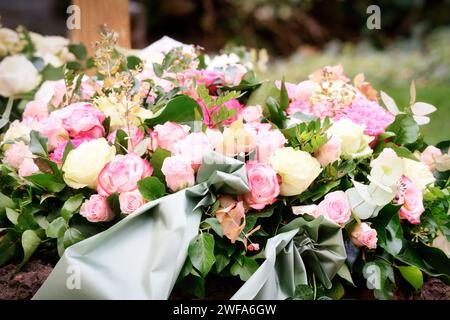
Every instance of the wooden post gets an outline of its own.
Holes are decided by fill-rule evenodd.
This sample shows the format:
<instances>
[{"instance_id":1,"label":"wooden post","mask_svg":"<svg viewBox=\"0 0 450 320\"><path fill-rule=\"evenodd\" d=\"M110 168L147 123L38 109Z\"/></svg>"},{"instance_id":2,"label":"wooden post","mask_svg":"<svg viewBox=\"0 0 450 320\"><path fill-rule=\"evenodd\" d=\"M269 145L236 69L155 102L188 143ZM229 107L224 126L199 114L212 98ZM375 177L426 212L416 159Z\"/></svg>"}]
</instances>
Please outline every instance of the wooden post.
<instances>
[{"instance_id":1,"label":"wooden post","mask_svg":"<svg viewBox=\"0 0 450 320\"><path fill-rule=\"evenodd\" d=\"M95 41L99 40L99 31L101 26L105 24L112 30L119 34L118 45L122 47L129 48L131 47L130 27L129 6L129 0L72 0L73 4L80 7L80 29L75 29L71 31L71 40L74 42L83 42L91 55L93 52L93 45Z\"/></svg>"}]
</instances>

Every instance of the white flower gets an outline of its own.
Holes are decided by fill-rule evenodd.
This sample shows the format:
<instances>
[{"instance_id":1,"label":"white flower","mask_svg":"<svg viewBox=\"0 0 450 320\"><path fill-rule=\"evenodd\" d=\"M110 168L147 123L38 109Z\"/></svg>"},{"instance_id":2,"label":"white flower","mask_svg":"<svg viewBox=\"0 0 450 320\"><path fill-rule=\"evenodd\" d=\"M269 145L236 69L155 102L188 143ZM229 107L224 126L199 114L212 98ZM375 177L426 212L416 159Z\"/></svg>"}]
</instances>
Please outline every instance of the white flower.
<instances>
[{"instance_id":1,"label":"white flower","mask_svg":"<svg viewBox=\"0 0 450 320\"><path fill-rule=\"evenodd\" d=\"M36 88L41 81L41 77L34 65L23 55L15 55L4 58L0 63L0 96L9 97L29 92Z\"/></svg>"},{"instance_id":2,"label":"white flower","mask_svg":"<svg viewBox=\"0 0 450 320\"><path fill-rule=\"evenodd\" d=\"M68 61L76 59L70 51L69 53L68 47L70 40L60 36L44 36L36 33L30 32L30 37L34 45L36 50L35 55L43 59L46 64L51 64L55 67L59 67Z\"/></svg>"},{"instance_id":3,"label":"white flower","mask_svg":"<svg viewBox=\"0 0 450 320\"><path fill-rule=\"evenodd\" d=\"M6 28L0 28L0 58L6 56L10 54L15 54L19 52L23 49L24 43L20 39L19 34L13 30Z\"/></svg>"},{"instance_id":4,"label":"white flower","mask_svg":"<svg viewBox=\"0 0 450 320\"><path fill-rule=\"evenodd\" d=\"M364 127L355 123L348 119L341 119L340 121L334 122L328 132L332 136L339 139L341 143L342 158L346 159L350 159L361 158L369 156L373 151L370 147L369 144L374 138L364 134Z\"/></svg>"},{"instance_id":5,"label":"white flower","mask_svg":"<svg viewBox=\"0 0 450 320\"><path fill-rule=\"evenodd\" d=\"M426 189L427 185L434 183L435 179L431 171L427 165L419 161L415 161L410 159L403 158L404 168L404 174L413 181L413 182L418 188L422 190Z\"/></svg>"},{"instance_id":6,"label":"white flower","mask_svg":"<svg viewBox=\"0 0 450 320\"><path fill-rule=\"evenodd\" d=\"M107 163L113 160L115 153L115 147L109 145L105 138L100 138L83 143L75 149L69 152L62 169L64 180L69 186L75 189L86 187L93 189L97 188L97 179L100 172Z\"/></svg>"}]
</instances>

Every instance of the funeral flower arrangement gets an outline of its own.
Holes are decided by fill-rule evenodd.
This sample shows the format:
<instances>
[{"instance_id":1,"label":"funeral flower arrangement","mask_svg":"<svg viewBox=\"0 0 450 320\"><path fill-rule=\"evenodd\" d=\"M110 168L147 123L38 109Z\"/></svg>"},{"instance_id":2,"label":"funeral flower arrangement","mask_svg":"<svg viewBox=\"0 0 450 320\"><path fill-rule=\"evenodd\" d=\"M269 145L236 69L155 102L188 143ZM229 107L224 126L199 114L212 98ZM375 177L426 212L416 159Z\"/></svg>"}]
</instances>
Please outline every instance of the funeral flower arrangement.
<instances>
[{"instance_id":1,"label":"funeral flower arrangement","mask_svg":"<svg viewBox=\"0 0 450 320\"><path fill-rule=\"evenodd\" d=\"M57 55L49 55L37 42L27 59L16 41L2 41L0 54L5 57L0 64L0 94L5 97L23 97L22 108L2 100L5 109L10 108L19 115L16 120L6 113L1 143L0 210L0 264L18 260L22 265L38 250L47 250L63 256L66 249L80 245L88 238L131 220L133 215L176 194L198 192L197 186L214 179L205 191L198 224L176 273L176 287L198 297L205 297L205 286L212 277L237 281L243 285L240 298L340 299L348 286L369 287L379 299L390 299L400 276L415 288L421 288L424 277L433 276L449 281L449 180L450 158L447 141L434 146L425 144L420 126L429 122L428 115L436 110L432 105L417 101L413 82L409 106L399 106L384 92L377 92L361 73L352 81L345 76L342 66L327 66L311 74L307 80L295 85L284 81L260 82L253 72L264 57L241 49L211 58L192 46L184 45L161 51L151 50L140 56L126 56L115 48L116 34L104 32L93 57L88 59L82 46L64 44ZM31 61L34 55L58 71L61 77L43 79ZM262 278L263 268L281 282L276 287L282 294L262 296L270 282ZM205 167L230 162L243 169L233 176L219 170L206 171ZM273 246L280 235L291 234L293 253L287 247ZM293 268L276 269L284 263L282 254L289 255ZM1 39L20 36L16 33L0 29ZM83 71L93 66L96 74L88 77ZM174 210L185 210L185 203L174 203ZM251 295L242 293L252 285L256 292ZM25 46L34 44L25 32ZM25 87L35 74L36 80ZM152 251L151 256L164 254Z\"/></svg>"}]
</instances>

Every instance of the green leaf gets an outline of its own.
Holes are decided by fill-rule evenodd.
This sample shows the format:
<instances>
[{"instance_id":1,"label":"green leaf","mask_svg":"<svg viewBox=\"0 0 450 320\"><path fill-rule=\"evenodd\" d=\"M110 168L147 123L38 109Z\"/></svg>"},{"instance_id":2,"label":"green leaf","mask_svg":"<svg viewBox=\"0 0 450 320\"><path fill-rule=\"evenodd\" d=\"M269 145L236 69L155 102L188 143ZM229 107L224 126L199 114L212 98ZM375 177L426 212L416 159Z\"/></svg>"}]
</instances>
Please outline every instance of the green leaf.
<instances>
[{"instance_id":1,"label":"green leaf","mask_svg":"<svg viewBox=\"0 0 450 320\"><path fill-rule=\"evenodd\" d=\"M46 233L47 237L52 238L58 238L63 236L67 228L67 224L63 217L58 217L50 223L47 229L46 228Z\"/></svg>"},{"instance_id":2,"label":"green leaf","mask_svg":"<svg viewBox=\"0 0 450 320\"><path fill-rule=\"evenodd\" d=\"M219 273L223 271L228 264L229 266L229 264L231 260L227 255L220 253L216 255L215 256L216 261L215 265L217 273Z\"/></svg>"},{"instance_id":3,"label":"green leaf","mask_svg":"<svg viewBox=\"0 0 450 320\"><path fill-rule=\"evenodd\" d=\"M349 269L346 264L343 264L342 266L337 273L341 278L345 280L351 284L355 287L356 287L354 283Z\"/></svg>"},{"instance_id":4,"label":"green leaf","mask_svg":"<svg viewBox=\"0 0 450 320\"><path fill-rule=\"evenodd\" d=\"M285 111L288 108L289 104L289 98L285 84L285 82L284 77L281 84L280 93L280 103L279 103L281 110Z\"/></svg>"},{"instance_id":5,"label":"green leaf","mask_svg":"<svg viewBox=\"0 0 450 320\"><path fill-rule=\"evenodd\" d=\"M196 111L202 114L201 108L197 102L193 99L185 95L179 95L169 101L167 105L156 113L152 118L146 120L145 122L149 127L153 127L158 124L162 124L168 121L171 121L179 123L184 123L197 120L196 117Z\"/></svg>"},{"instance_id":6,"label":"green leaf","mask_svg":"<svg viewBox=\"0 0 450 320\"><path fill-rule=\"evenodd\" d=\"M73 43L68 46L69 52L70 52L75 55L75 56L78 60L82 60L86 59L87 55L87 50L84 44L80 43L76 43L78 44Z\"/></svg>"},{"instance_id":7,"label":"green leaf","mask_svg":"<svg viewBox=\"0 0 450 320\"><path fill-rule=\"evenodd\" d=\"M20 238L16 237L14 232L9 232L4 235L5 236L0 237L0 266L4 264L8 261L16 256L19 249Z\"/></svg>"},{"instance_id":8,"label":"green leaf","mask_svg":"<svg viewBox=\"0 0 450 320\"><path fill-rule=\"evenodd\" d=\"M67 248L76 243L80 241L84 240L85 237L83 235L78 229L71 227L64 232L63 242L64 246L64 248Z\"/></svg>"},{"instance_id":9,"label":"green leaf","mask_svg":"<svg viewBox=\"0 0 450 320\"><path fill-rule=\"evenodd\" d=\"M26 230L22 235L22 239L21 241L24 253L24 256L22 261L19 266L19 268L23 266L29 259L31 256L36 250L40 244L41 240L34 230Z\"/></svg>"},{"instance_id":10,"label":"green leaf","mask_svg":"<svg viewBox=\"0 0 450 320\"><path fill-rule=\"evenodd\" d=\"M55 193L57 193L61 191L65 188L66 184L62 182L58 178L51 174L42 173L38 173L30 176L25 177L25 179L31 182L36 186L48 192Z\"/></svg>"},{"instance_id":11,"label":"green leaf","mask_svg":"<svg viewBox=\"0 0 450 320\"><path fill-rule=\"evenodd\" d=\"M214 249L214 237L210 234L205 233L201 233L194 238L191 242L188 249L188 254L191 261L193 265L201 274L204 278L208 274L212 267L215 262Z\"/></svg>"},{"instance_id":12,"label":"green leaf","mask_svg":"<svg viewBox=\"0 0 450 320\"><path fill-rule=\"evenodd\" d=\"M114 193L109 196L108 196L107 200L109 207L112 211L114 214L116 218L120 218L121 210L120 208L119 195L118 193Z\"/></svg>"},{"instance_id":13,"label":"green leaf","mask_svg":"<svg viewBox=\"0 0 450 320\"><path fill-rule=\"evenodd\" d=\"M275 124L278 128L283 128L283 122L286 118L277 101L272 97L268 97L266 103L267 109L268 109L271 122Z\"/></svg>"},{"instance_id":14,"label":"green leaf","mask_svg":"<svg viewBox=\"0 0 450 320\"><path fill-rule=\"evenodd\" d=\"M205 279L199 276L193 275L192 274L182 279L178 285L180 287L185 291L188 293L192 294L199 298L204 298L205 296Z\"/></svg>"},{"instance_id":15,"label":"green leaf","mask_svg":"<svg viewBox=\"0 0 450 320\"><path fill-rule=\"evenodd\" d=\"M366 263L363 268L363 276L367 280L366 284L369 289L374 289L375 296L379 299L392 299L393 296L392 291L392 287L390 283L395 283L395 279L393 270L391 265L381 259L377 259L373 261Z\"/></svg>"},{"instance_id":16,"label":"green leaf","mask_svg":"<svg viewBox=\"0 0 450 320\"><path fill-rule=\"evenodd\" d=\"M13 209L16 208L16 205L13 200L9 197L0 192L0 209L4 209L9 208Z\"/></svg>"},{"instance_id":17,"label":"green leaf","mask_svg":"<svg viewBox=\"0 0 450 320\"><path fill-rule=\"evenodd\" d=\"M138 188L143 197L148 201L151 201L159 198L165 195L166 191L166 187L165 186L157 177L151 176L152 177L147 177L141 180L136 184L138 184Z\"/></svg>"},{"instance_id":18,"label":"green leaf","mask_svg":"<svg viewBox=\"0 0 450 320\"><path fill-rule=\"evenodd\" d=\"M293 300L313 300L314 298L314 289L309 286L305 284L301 284L296 286L293 298Z\"/></svg>"},{"instance_id":19,"label":"green leaf","mask_svg":"<svg viewBox=\"0 0 450 320\"><path fill-rule=\"evenodd\" d=\"M67 200L65 202L61 210L61 215L64 219L64 220L68 222L73 215L79 208L81 205L83 201L84 197L81 193L71 197Z\"/></svg>"},{"instance_id":20,"label":"green leaf","mask_svg":"<svg viewBox=\"0 0 450 320\"><path fill-rule=\"evenodd\" d=\"M62 160L62 164L61 168L64 165L67 157L71 150L76 149L71 141L72 140L68 140L68 141L64 150Z\"/></svg>"},{"instance_id":21,"label":"green leaf","mask_svg":"<svg viewBox=\"0 0 450 320\"><path fill-rule=\"evenodd\" d=\"M235 276L239 275L239 278L243 281L247 281L255 271L259 268L259 264L254 260L248 257L242 255L241 264L237 261L231 266L230 273Z\"/></svg>"},{"instance_id":22,"label":"green leaf","mask_svg":"<svg viewBox=\"0 0 450 320\"><path fill-rule=\"evenodd\" d=\"M47 145L48 139L39 133L38 131L32 130L30 133L30 141L29 148L32 153L42 157L47 159L48 153Z\"/></svg>"},{"instance_id":23,"label":"green leaf","mask_svg":"<svg viewBox=\"0 0 450 320\"><path fill-rule=\"evenodd\" d=\"M129 70L133 70L137 68L142 62L142 61L139 57L135 56L128 56L127 59L127 66Z\"/></svg>"},{"instance_id":24,"label":"green leaf","mask_svg":"<svg viewBox=\"0 0 450 320\"><path fill-rule=\"evenodd\" d=\"M150 163L154 171L153 172L153 176L158 177L161 181L165 181L165 177L161 170L163 163L166 158L171 156L171 152L165 149L158 147L153 154L150 160Z\"/></svg>"},{"instance_id":25,"label":"green leaf","mask_svg":"<svg viewBox=\"0 0 450 320\"><path fill-rule=\"evenodd\" d=\"M28 210L25 208L23 208L17 220L17 224L20 230L24 231L28 229L32 229L33 230L39 228L39 226L34 217L34 215L32 211Z\"/></svg>"},{"instance_id":26,"label":"green leaf","mask_svg":"<svg viewBox=\"0 0 450 320\"><path fill-rule=\"evenodd\" d=\"M414 266L400 266L396 267L398 268L400 272L404 279L410 283L415 289L418 289L422 287L423 283L423 275L420 269Z\"/></svg>"},{"instance_id":27,"label":"green leaf","mask_svg":"<svg viewBox=\"0 0 450 320\"><path fill-rule=\"evenodd\" d=\"M19 213L13 209L9 208L6 208L6 213L8 220L12 222L15 226L16 224L17 226L18 222Z\"/></svg>"},{"instance_id":28,"label":"green leaf","mask_svg":"<svg viewBox=\"0 0 450 320\"><path fill-rule=\"evenodd\" d=\"M203 222L207 224L215 231L218 236L222 237L223 235L222 227L220 223L217 218L212 218L212 217L204 220Z\"/></svg>"},{"instance_id":29,"label":"green leaf","mask_svg":"<svg viewBox=\"0 0 450 320\"><path fill-rule=\"evenodd\" d=\"M403 230L400 221L398 212L400 207L392 205L386 205L382 210L377 218L374 222L374 226L377 231L378 239L378 244L388 252L394 256L398 255L402 249L403 245Z\"/></svg>"},{"instance_id":30,"label":"green leaf","mask_svg":"<svg viewBox=\"0 0 450 320\"><path fill-rule=\"evenodd\" d=\"M64 65L60 67L54 67L54 66L50 64L46 64L48 65L43 69L42 73L42 77L44 81L54 81L59 80L64 78Z\"/></svg>"},{"instance_id":31,"label":"green leaf","mask_svg":"<svg viewBox=\"0 0 450 320\"><path fill-rule=\"evenodd\" d=\"M163 69L162 65L157 63L153 63L153 68L154 72L157 77L161 77L162 75L164 70Z\"/></svg>"},{"instance_id":32,"label":"green leaf","mask_svg":"<svg viewBox=\"0 0 450 320\"><path fill-rule=\"evenodd\" d=\"M404 114L401 114L396 116L395 120L392 124L387 127L386 131L395 132L396 136L393 141L398 144L409 144L413 143L418 139L420 130L418 125L412 116Z\"/></svg>"},{"instance_id":33,"label":"green leaf","mask_svg":"<svg viewBox=\"0 0 450 320\"><path fill-rule=\"evenodd\" d=\"M336 278L333 279L333 284L331 288L326 290L325 293L326 295L334 300L338 300L342 298L344 296L345 292L344 285L343 287L342 283Z\"/></svg>"}]
</instances>

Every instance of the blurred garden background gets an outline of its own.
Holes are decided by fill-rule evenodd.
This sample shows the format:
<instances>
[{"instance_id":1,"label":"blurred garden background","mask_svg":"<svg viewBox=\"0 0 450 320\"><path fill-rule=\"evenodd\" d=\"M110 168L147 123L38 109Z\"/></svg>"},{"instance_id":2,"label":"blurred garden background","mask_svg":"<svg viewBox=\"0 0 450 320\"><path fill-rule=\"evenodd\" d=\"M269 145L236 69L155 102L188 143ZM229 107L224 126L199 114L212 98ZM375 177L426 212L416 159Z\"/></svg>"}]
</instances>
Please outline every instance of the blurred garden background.
<instances>
[{"instance_id":1,"label":"blurred garden background","mask_svg":"<svg viewBox=\"0 0 450 320\"><path fill-rule=\"evenodd\" d=\"M352 77L363 71L367 80L371 81L376 89L385 91L395 99L400 107L408 104L410 83L414 78L417 89L417 100L434 104L439 110L432 115L432 122L424 128L429 143L450 139L448 127L450 120L450 0L389 0L379 1L357 0L244 0L135 0L130 3L133 48L142 48L165 35L186 43L198 44L210 52L219 52L223 47L244 46L258 49L266 48L269 58L266 69L260 70L260 79L280 79L284 74L286 81L298 82L304 79L314 70L325 65L343 64L347 75ZM50 35L67 35L66 23L69 0L0 0L1 24L12 29L21 24L33 31ZM379 5L382 28L370 30L365 23L371 14L366 9L371 5Z\"/></svg>"}]
</instances>

